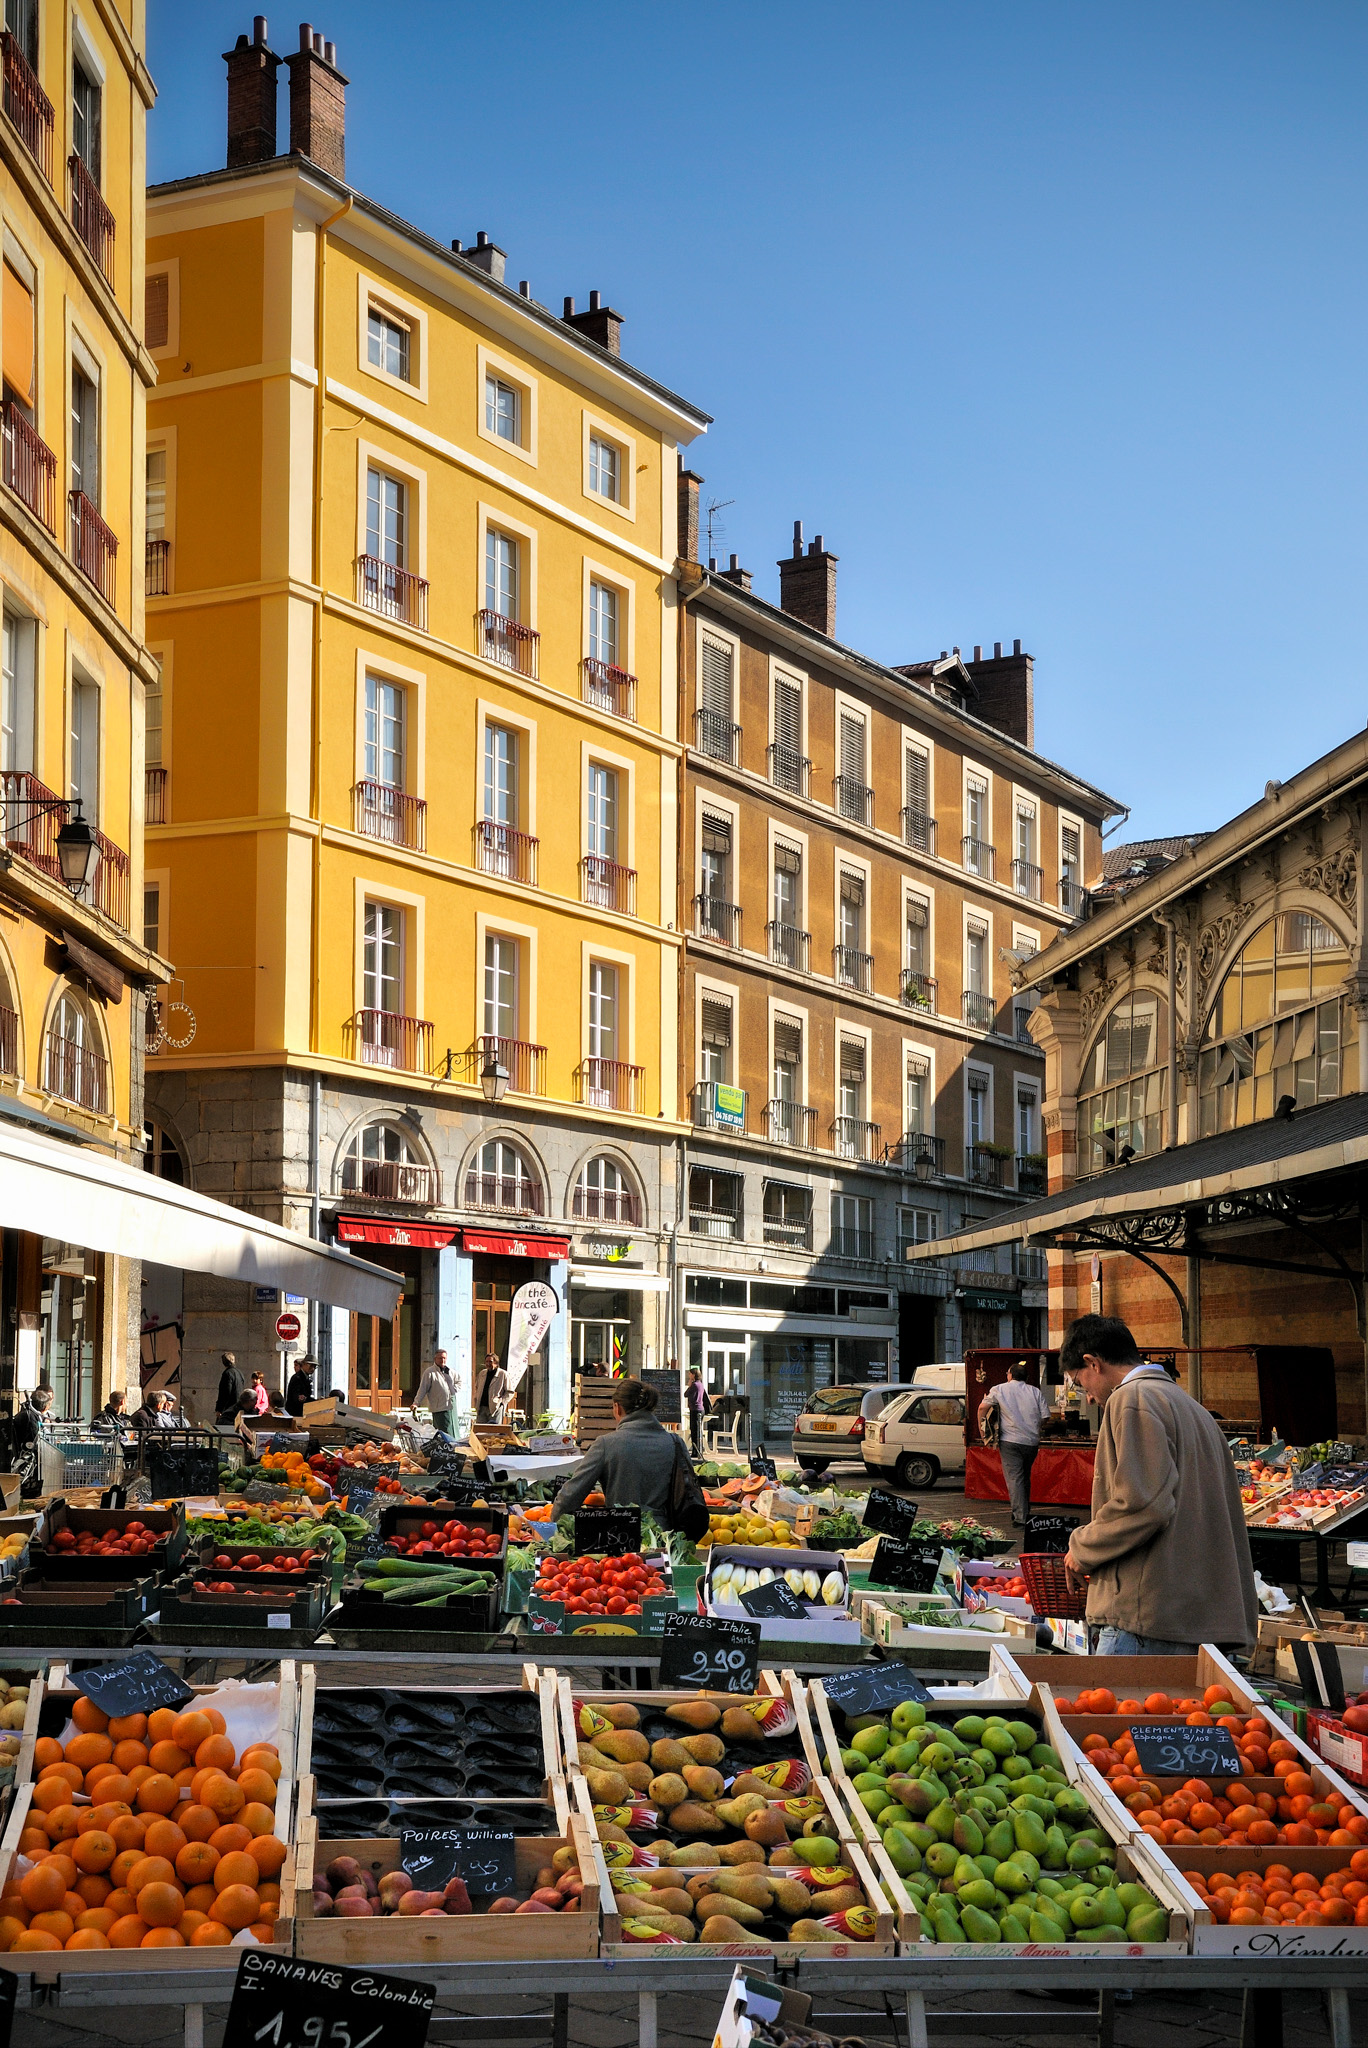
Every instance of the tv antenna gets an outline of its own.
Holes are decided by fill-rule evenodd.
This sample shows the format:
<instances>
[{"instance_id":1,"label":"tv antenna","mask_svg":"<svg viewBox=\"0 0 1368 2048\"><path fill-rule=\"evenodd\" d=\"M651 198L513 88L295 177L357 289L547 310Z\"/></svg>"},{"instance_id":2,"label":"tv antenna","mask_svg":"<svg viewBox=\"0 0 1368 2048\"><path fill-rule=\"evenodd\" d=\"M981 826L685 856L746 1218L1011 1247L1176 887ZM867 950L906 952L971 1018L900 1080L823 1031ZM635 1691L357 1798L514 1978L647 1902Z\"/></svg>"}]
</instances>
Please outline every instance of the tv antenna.
<instances>
[{"instance_id":1,"label":"tv antenna","mask_svg":"<svg viewBox=\"0 0 1368 2048\"><path fill-rule=\"evenodd\" d=\"M716 516L724 509L736 503L734 499L722 501L714 500L709 501L706 510L706 559L713 560L718 553L717 542L726 532L725 524Z\"/></svg>"}]
</instances>

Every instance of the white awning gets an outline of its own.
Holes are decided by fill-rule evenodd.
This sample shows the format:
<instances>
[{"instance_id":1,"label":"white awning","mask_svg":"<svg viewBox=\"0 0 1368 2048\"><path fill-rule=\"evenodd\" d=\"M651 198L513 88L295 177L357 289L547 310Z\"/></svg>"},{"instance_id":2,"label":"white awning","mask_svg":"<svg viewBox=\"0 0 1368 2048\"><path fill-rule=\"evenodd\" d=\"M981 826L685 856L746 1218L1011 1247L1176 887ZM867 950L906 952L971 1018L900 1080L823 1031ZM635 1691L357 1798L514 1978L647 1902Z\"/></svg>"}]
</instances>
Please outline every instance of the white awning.
<instances>
[{"instance_id":1,"label":"white awning","mask_svg":"<svg viewBox=\"0 0 1368 2048\"><path fill-rule=\"evenodd\" d=\"M234 1207L214 1201L152 1174L100 1156L85 1146L30 1136L0 1124L0 1227L26 1231L95 1250L272 1287L332 1305L390 1319L402 1288L402 1277Z\"/></svg>"},{"instance_id":2,"label":"white awning","mask_svg":"<svg viewBox=\"0 0 1368 2048\"><path fill-rule=\"evenodd\" d=\"M670 1284L668 1275L636 1268L629 1268L611 1263L599 1264L577 1264L571 1267L570 1277L572 1284L621 1291L667 1292Z\"/></svg>"}]
</instances>

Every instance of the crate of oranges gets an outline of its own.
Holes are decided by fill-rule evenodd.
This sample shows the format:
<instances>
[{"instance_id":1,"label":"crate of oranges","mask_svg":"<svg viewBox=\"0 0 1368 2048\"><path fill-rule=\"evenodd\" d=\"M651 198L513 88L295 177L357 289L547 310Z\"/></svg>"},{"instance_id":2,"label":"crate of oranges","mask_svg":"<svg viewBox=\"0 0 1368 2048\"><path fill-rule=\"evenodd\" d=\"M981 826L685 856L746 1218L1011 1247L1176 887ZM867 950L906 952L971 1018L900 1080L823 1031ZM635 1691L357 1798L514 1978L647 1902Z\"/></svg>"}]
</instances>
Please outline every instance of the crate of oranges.
<instances>
[{"instance_id":1,"label":"crate of oranges","mask_svg":"<svg viewBox=\"0 0 1368 2048\"><path fill-rule=\"evenodd\" d=\"M168 1950L187 1966L222 1964L221 1948L254 1944L289 1954L293 1941L294 1879L289 1834L290 1783L277 1741L233 1742L223 1710L197 1699L185 1707L111 1719L83 1694L61 1692L46 1699L48 1726L57 1701L62 1735L36 1733L27 1757L34 1775L18 1789L0 1849L0 1950L12 1959L8 1968L126 1967L136 1949Z\"/></svg>"},{"instance_id":2,"label":"crate of oranges","mask_svg":"<svg viewBox=\"0 0 1368 2048\"><path fill-rule=\"evenodd\" d=\"M1220 1849L1207 1847L1172 1852L1176 1882L1193 1916L1192 1953L1258 1957L1333 1955L1337 1958L1368 1951L1368 1848L1349 1852L1344 1847Z\"/></svg>"}]
</instances>

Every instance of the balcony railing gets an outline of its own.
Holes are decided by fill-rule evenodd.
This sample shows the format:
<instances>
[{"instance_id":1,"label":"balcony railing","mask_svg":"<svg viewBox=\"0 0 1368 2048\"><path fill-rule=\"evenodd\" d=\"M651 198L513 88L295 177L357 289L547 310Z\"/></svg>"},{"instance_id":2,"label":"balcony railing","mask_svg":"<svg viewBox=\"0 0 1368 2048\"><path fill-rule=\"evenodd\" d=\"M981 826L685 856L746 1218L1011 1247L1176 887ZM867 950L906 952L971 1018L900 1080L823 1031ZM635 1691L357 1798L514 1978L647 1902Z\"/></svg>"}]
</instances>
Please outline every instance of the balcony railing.
<instances>
[{"instance_id":1,"label":"balcony railing","mask_svg":"<svg viewBox=\"0 0 1368 2048\"><path fill-rule=\"evenodd\" d=\"M937 827L935 818L923 812L905 807L899 812L904 843L910 848L934 856L936 852Z\"/></svg>"},{"instance_id":2,"label":"balcony railing","mask_svg":"<svg viewBox=\"0 0 1368 2048\"><path fill-rule=\"evenodd\" d=\"M810 972L810 933L788 924L773 921L765 925L769 958L772 963L784 965L805 973Z\"/></svg>"},{"instance_id":3,"label":"balcony railing","mask_svg":"<svg viewBox=\"0 0 1368 2048\"><path fill-rule=\"evenodd\" d=\"M0 1006L0 1071L11 1076L18 1072L18 1014L8 1007Z\"/></svg>"},{"instance_id":4,"label":"balcony railing","mask_svg":"<svg viewBox=\"0 0 1368 2048\"><path fill-rule=\"evenodd\" d=\"M691 1203L689 1211L689 1229L691 1233L711 1238L732 1239L741 1235L741 1216L732 1210L697 1207Z\"/></svg>"},{"instance_id":5,"label":"balcony railing","mask_svg":"<svg viewBox=\"0 0 1368 2048\"><path fill-rule=\"evenodd\" d=\"M733 765L738 765L741 727L720 714L700 708L695 714L695 746L700 752Z\"/></svg>"},{"instance_id":6,"label":"balcony railing","mask_svg":"<svg viewBox=\"0 0 1368 2048\"><path fill-rule=\"evenodd\" d=\"M815 1150L817 1114L816 1109L802 1103L781 1098L772 1098L766 1103L765 1114L766 1135L770 1142L807 1150Z\"/></svg>"},{"instance_id":7,"label":"balcony railing","mask_svg":"<svg viewBox=\"0 0 1368 2048\"><path fill-rule=\"evenodd\" d=\"M62 880L56 849L57 834L67 815L67 805L35 776L25 770L0 770L0 805L3 809L3 838L5 846L57 882Z\"/></svg>"},{"instance_id":8,"label":"balcony railing","mask_svg":"<svg viewBox=\"0 0 1368 2048\"><path fill-rule=\"evenodd\" d=\"M582 701L630 722L637 721L637 677L620 668L591 658L584 658L581 663Z\"/></svg>"},{"instance_id":9,"label":"balcony railing","mask_svg":"<svg viewBox=\"0 0 1368 2048\"><path fill-rule=\"evenodd\" d=\"M52 184L54 109L23 53L14 34L6 29L0 37L0 48L3 52L3 101L5 113L18 131L26 147L39 166L48 183Z\"/></svg>"},{"instance_id":10,"label":"balcony railing","mask_svg":"<svg viewBox=\"0 0 1368 2048\"><path fill-rule=\"evenodd\" d=\"M869 954L847 946L839 945L832 948L833 966L833 978L842 985L866 992L872 984L873 956Z\"/></svg>"},{"instance_id":11,"label":"balcony railing","mask_svg":"<svg viewBox=\"0 0 1368 2048\"><path fill-rule=\"evenodd\" d=\"M841 1116L834 1119L829 1128L830 1150L839 1157L864 1161L873 1161L879 1157L881 1128L878 1124L852 1117Z\"/></svg>"},{"instance_id":12,"label":"balcony railing","mask_svg":"<svg viewBox=\"0 0 1368 2048\"><path fill-rule=\"evenodd\" d=\"M793 749L781 744L771 744L767 750L768 778L776 788L808 798L810 791L811 761Z\"/></svg>"},{"instance_id":13,"label":"balcony railing","mask_svg":"<svg viewBox=\"0 0 1368 2048\"><path fill-rule=\"evenodd\" d=\"M965 1150L965 1178L978 1185L1000 1188L1004 1185L1004 1158L979 1144L967 1144Z\"/></svg>"},{"instance_id":14,"label":"balcony railing","mask_svg":"<svg viewBox=\"0 0 1368 2048\"><path fill-rule=\"evenodd\" d=\"M939 1177L944 1173L944 1139L920 1132L907 1132L893 1145L885 1147L883 1157L885 1163L919 1179Z\"/></svg>"},{"instance_id":15,"label":"balcony railing","mask_svg":"<svg viewBox=\"0 0 1368 2048\"><path fill-rule=\"evenodd\" d=\"M475 865L479 871L532 886L537 886L539 846L538 838L493 820L479 820L474 827L474 845Z\"/></svg>"},{"instance_id":16,"label":"balcony railing","mask_svg":"<svg viewBox=\"0 0 1368 2048\"><path fill-rule=\"evenodd\" d=\"M1059 886L1059 900L1061 909L1071 916L1082 919L1090 915L1090 892L1076 879L1066 876L1061 878Z\"/></svg>"},{"instance_id":17,"label":"balcony railing","mask_svg":"<svg viewBox=\"0 0 1368 2048\"><path fill-rule=\"evenodd\" d=\"M599 1057L587 1057L576 1070L577 1100L586 1105L634 1113L640 1113L645 1067Z\"/></svg>"},{"instance_id":18,"label":"balcony railing","mask_svg":"<svg viewBox=\"0 0 1368 2048\"><path fill-rule=\"evenodd\" d=\"M846 776L836 776L833 781L833 805L841 817L870 826L874 823L874 790Z\"/></svg>"},{"instance_id":19,"label":"balcony railing","mask_svg":"<svg viewBox=\"0 0 1368 2048\"><path fill-rule=\"evenodd\" d=\"M601 856L589 855L580 860L581 899L584 903L628 915L634 915L637 874L633 869Z\"/></svg>"},{"instance_id":20,"label":"balcony railing","mask_svg":"<svg viewBox=\"0 0 1368 2048\"><path fill-rule=\"evenodd\" d=\"M989 1030L993 1028L996 1017L996 1010L993 998L987 994L966 990L962 994L962 1018L965 1023Z\"/></svg>"},{"instance_id":21,"label":"balcony railing","mask_svg":"<svg viewBox=\"0 0 1368 2048\"><path fill-rule=\"evenodd\" d=\"M934 1011L936 1003L937 978L911 968L902 970L900 992L901 1000L906 1007L927 1011Z\"/></svg>"},{"instance_id":22,"label":"balcony railing","mask_svg":"<svg viewBox=\"0 0 1368 2048\"><path fill-rule=\"evenodd\" d=\"M599 1189L577 1185L573 1191L572 1215L577 1220L639 1227L642 1219L642 1208L639 1196L627 1188Z\"/></svg>"},{"instance_id":23,"label":"balcony railing","mask_svg":"<svg viewBox=\"0 0 1368 2048\"><path fill-rule=\"evenodd\" d=\"M766 1244L792 1250L810 1250L812 1243L811 1219L797 1221L765 1216L762 1223L763 1240Z\"/></svg>"},{"instance_id":24,"label":"balcony railing","mask_svg":"<svg viewBox=\"0 0 1368 2048\"><path fill-rule=\"evenodd\" d=\"M828 1250L830 1255L851 1260L870 1262L874 1256L872 1231L843 1226L832 1226Z\"/></svg>"},{"instance_id":25,"label":"balcony railing","mask_svg":"<svg viewBox=\"0 0 1368 2048\"><path fill-rule=\"evenodd\" d=\"M515 1092L540 1096L546 1093L546 1050L544 1046L501 1035L484 1034L477 1037L465 1053L455 1056L463 1071L461 1078L477 1084L482 1072L492 1061L503 1067L508 1075L508 1087Z\"/></svg>"},{"instance_id":26,"label":"balcony railing","mask_svg":"<svg viewBox=\"0 0 1368 2048\"><path fill-rule=\"evenodd\" d=\"M78 1105L98 1114L106 1113L109 1103L109 1070L107 1061L93 1048L78 1043L55 1030L50 1030L46 1035L44 1085L48 1094Z\"/></svg>"},{"instance_id":27,"label":"balcony railing","mask_svg":"<svg viewBox=\"0 0 1368 2048\"><path fill-rule=\"evenodd\" d=\"M364 553L355 560L356 602L366 608L426 632L429 588L427 580L398 565Z\"/></svg>"},{"instance_id":28,"label":"balcony railing","mask_svg":"<svg viewBox=\"0 0 1368 2048\"><path fill-rule=\"evenodd\" d=\"M690 1091L691 1120L695 1128L719 1130L732 1133L745 1132L748 1119L748 1091L721 1083L710 1081L696 1084Z\"/></svg>"},{"instance_id":29,"label":"balcony railing","mask_svg":"<svg viewBox=\"0 0 1368 2048\"><path fill-rule=\"evenodd\" d=\"M128 929L130 900L130 857L100 830L94 829L93 836L99 849L99 859L91 886L90 899L94 907L124 929Z\"/></svg>"},{"instance_id":30,"label":"balcony railing","mask_svg":"<svg viewBox=\"0 0 1368 2048\"><path fill-rule=\"evenodd\" d=\"M168 595L169 587L169 561L171 542L163 536L146 539L145 548L145 596Z\"/></svg>"},{"instance_id":31,"label":"balcony railing","mask_svg":"<svg viewBox=\"0 0 1368 2048\"><path fill-rule=\"evenodd\" d=\"M696 936L730 948L740 947L741 911L739 906L710 895L701 895L694 898L695 928Z\"/></svg>"},{"instance_id":32,"label":"balcony railing","mask_svg":"<svg viewBox=\"0 0 1368 2048\"><path fill-rule=\"evenodd\" d=\"M41 438L15 402L7 399L3 408L3 481L52 534L56 534L57 472L56 456Z\"/></svg>"},{"instance_id":33,"label":"balcony railing","mask_svg":"<svg viewBox=\"0 0 1368 2048\"><path fill-rule=\"evenodd\" d=\"M429 1021L376 1009L361 1009L349 1020L345 1028L347 1056L366 1064L413 1072L428 1073L432 1072L433 1024Z\"/></svg>"},{"instance_id":34,"label":"balcony railing","mask_svg":"<svg viewBox=\"0 0 1368 2048\"><path fill-rule=\"evenodd\" d=\"M88 579L108 605L114 607L116 595L116 578L117 538L90 500L79 489L69 492L69 550L76 567Z\"/></svg>"},{"instance_id":35,"label":"balcony railing","mask_svg":"<svg viewBox=\"0 0 1368 2048\"><path fill-rule=\"evenodd\" d=\"M1039 1282L1048 1280L1048 1263L1046 1250L1014 1244L1011 1248L1012 1258L1012 1270L1020 1279Z\"/></svg>"},{"instance_id":36,"label":"balcony railing","mask_svg":"<svg viewBox=\"0 0 1368 2048\"><path fill-rule=\"evenodd\" d=\"M483 658L530 679L537 679L539 674L539 633L516 620L492 609L483 609L476 615L479 634L479 650Z\"/></svg>"},{"instance_id":37,"label":"balcony railing","mask_svg":"<svg viewBox=\"0 0 1368 2048\"><path fill-rule=\"evenodd\" d=\"M1043 868L1020 859L1014 859L1012 863L1012 885L1015 893L1037 901L1042 898Z\"/></svg>"},{"instance_id":38,"label":"balcony railing","mask_svg":"<svg viewBox=\"0 0 1368 2048\"><path fill-rule=\"evenodd\" d=\"M1045 1160L1019 1155L1015 1159L1016 1188L1024 1196L1043 1196L1047 1191L1047 1166Z\"/></svg>"},{"instance_id":39,"label":"balcony railing","mask_svg":"<svg viewBox=\"0 0 1368 2048\"><path fill-rule=\"evenodd\" d=\"M493 1210L522 1214L542 1215L545 1208L544 1192L540 1183L523 1174L485 1174L472 1168L467 1174L463 1194L463 1206L474 1209Z\"/></svg>"},{"instance_id":40,"label":"balcony railing","mask_svg":"<svg viewBox=\"0 0 1368 2048\"><path fill-rule=\"evenodd\" d=\"M103 199L97 184L80 155L73 151L68 161L71 189L71 219L76 232L112 288L114 283L115 217Z\"/></svg>"},{"instance_id":41,"label":"balcony railing","mask_svg":"<svg viewBox=\"0 0 1368 2048\"><path fill-rule=\"evenodd\" d=\"M356 1192L369 1199L424 1208L436 1207L438 1199L438 1180L435 1170L425 1165L399 1161L368 1161L361 1164L361 1186Z\"/></svg>"},{"instance_id":42,"label":"balcony railing","mask_svg":"<svg viewBox=\"0 0 1368 2048\"><path fill-rule=\"evenodd\" d=\"M397 788L371 778L365 778L353 786L353 829L360 834L413 850L425 850L425 801Z\"/></svg>"},{"instance_id":43,"label":"balcony railing","mask_svg":"<svg viewBox=\"0 0 1368 2048\"><path fill-rule=\"evenodd\" d=\"M987 880L994 880L996 852L992 844L966 835L961 841L962 864L965 870Z\"/></svg>"}]
</instances>

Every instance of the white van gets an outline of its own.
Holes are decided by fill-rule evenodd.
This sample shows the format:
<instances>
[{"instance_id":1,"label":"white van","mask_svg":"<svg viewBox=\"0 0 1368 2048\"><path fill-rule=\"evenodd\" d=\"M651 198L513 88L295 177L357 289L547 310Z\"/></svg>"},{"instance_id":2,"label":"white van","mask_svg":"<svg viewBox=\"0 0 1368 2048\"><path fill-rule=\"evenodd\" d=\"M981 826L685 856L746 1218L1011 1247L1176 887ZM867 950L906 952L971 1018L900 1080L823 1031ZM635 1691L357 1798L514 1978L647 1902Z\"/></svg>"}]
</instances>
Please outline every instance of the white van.
<instances>
[{"instance_id":1,"label":"white van","mask_svg":"<svg viewBox=\"0 0 1368 2048\"><path fill-rule=\"evenodd\" d=\"M867 1470L878 1477L893 1477L898 1485L910 1491L929 1489L941 1475L961 1475L965 1469L965 1415L964 1366L921 1368L911 1386L866 1425L862 1457ZM930 1379L930 1373L959 1373L959 1386Z\"/></svg>"},{"instance_id":2,"label":"white van","mask_svg":"<svg viewBox=\"0 0 1368 2048\"><path fill-rule=\"evenodd\" d=\"M954 1392L964 1395L967 1391L966 1368L964 1362L952 1362L924 1364L915 1368L913 1373L912 1384L919 1387L932 1387L948 1392Z\"/></svg>"}]
</instances>

